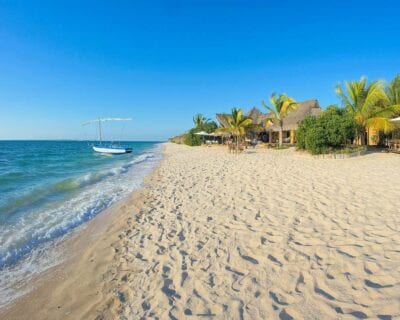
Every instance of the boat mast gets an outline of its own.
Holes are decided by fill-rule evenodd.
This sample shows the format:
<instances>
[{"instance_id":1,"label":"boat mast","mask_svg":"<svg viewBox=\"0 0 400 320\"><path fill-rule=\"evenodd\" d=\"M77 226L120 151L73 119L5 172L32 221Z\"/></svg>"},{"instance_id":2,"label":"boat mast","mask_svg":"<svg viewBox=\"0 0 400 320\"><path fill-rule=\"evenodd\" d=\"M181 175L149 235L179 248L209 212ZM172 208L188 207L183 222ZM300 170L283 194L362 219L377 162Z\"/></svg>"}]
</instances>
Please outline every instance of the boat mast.
<instances>
[{"instance_id":1,"label":"boat mast","mask_svg":"<svg viewBox=\"0 0 400 320\"><path fill-rule=\"evenodd\" d=\"M99 142L101 145L102 141L102 137L101 124L101 120L99 117L98 121L99 131Z\"/></svg>"},{"instance_id":2,"label":"boat mast","mask_svg":"<svg viewBox=\"0 0 400 320\"><path fill-rule=\"evenodd\" d=\"M118 121L128 121L133 120L130 118L100 118L92 120L82 123L83 126L90 124L98 122L99 136L99 144L102 144L102 131L101 122Z\"/></svg>"}]
</instances>

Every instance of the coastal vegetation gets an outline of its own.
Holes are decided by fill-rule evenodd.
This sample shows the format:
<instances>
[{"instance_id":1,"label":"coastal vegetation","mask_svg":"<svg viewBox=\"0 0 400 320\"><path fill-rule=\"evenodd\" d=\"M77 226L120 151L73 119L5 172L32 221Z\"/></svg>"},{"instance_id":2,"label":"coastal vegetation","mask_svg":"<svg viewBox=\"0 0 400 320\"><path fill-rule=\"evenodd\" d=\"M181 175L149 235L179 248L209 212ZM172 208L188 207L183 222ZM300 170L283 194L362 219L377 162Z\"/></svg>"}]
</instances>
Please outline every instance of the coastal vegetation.
<instances>
[{"instance_id":1,"label":"coastal vegetation","mask_svg":"<svg viewBox=\"0 0 400 320\"><path fill-rule=\"evenodd\" d=\"M377 80L368 84L367 79L364 77L357 81L346 81L344 87L338 83L335 90L342 102L343 107L352 114L357 124L357 141L362 145L367 145L367 131L372 128L378 131L382 131L386 133L394 129L395 125L390 121L400 110L400 105L397 100L398 96L397 88L394 88L392 83L385 92L383 81ZM394 92L391 100L386 92ZM396 86L396 82L394 82L394 87Z\"/></svg>"},{"instance_id":2,"label":"coastal vegetation","mask_svg":"<svg viewBox=\"0 0 400 320\"><path fill-rule=\"evenodd\" d=\"M223 114L222 117L224 118L226 125L217 129L215 133L227 133L231 134L234 138L234 142L236 147L236 152L238 152L240 146L244 141L247 130L254 129L258 126L252 122L254 121L251 118L247 117L243 114L243 110L240 108L234 108L231 110L231 114Z\"/></svg>"},{"instance_id":3,"label":"coastal vegetation","mask_svg":"<svg viewBox=\"0 0 400 320\"><path fill-rule=\"evenodd\" d=\"M313 154L318 154L332 152L336 151L344 147L348 147L356 136L357 128L357 124L352 113L335 105L330 106L318 116L307 116L300 124L296 132L296 144L299 149L306 150Z\"/></svg>"},{"instance_id":4,"label":"coastal vegetation","mask_svg":"<svg viewBox=\"0 0 400 320\"><path fill-rule=\"evenodd\" d=\"M389 101L389 104L393 106L400 105L400 74L399 74L390 82L386 89L386 93L388 97ZM400 116L400 111L396 111L396 116Z\"/></svg>"},{"instance_id":5,"label":"coastal vegetation","mask_svg":"<svg viewBox=\"0 0 400 320\"><path fill-rule=\"evenodd\" d=\"M203 115L199 113L200 114L196 114L193 118L193 122L195 126L194 128L201 130L205 130L212 124L211 119L207 118Z\"/></svg>"},{"instance_id":6,"label":"coastal vegetation","mask_svg":"<svg viewBox=\"0 0 400 320\"><path fill-rule=\"evenodd\" d=\"M197 146L201 145L202 141L201 136L195 134L202 131L209 133L214 132L218 127L216 123L210 119L199 113L194 116L193 119L194 127L189 130L185 133L181 135L171 138L170 141L180 144L185 144L191 146Z\"/></svg>"},{"instance_id":7,"label":"coastal vegetation","mask_svg":"<svg viewBox=\"0 0 400 320\"><path fill-rule=\"evenodd\" d=\"M298 101L284 93L278 94L274 93L270 96L269 103L262 101L261 105L266 109L267 113L263 113L254 107L246 115L242 108L233 108L230 113L216 114L219 125L202 114L196 114L193 118L194 127L189 130L184 134L170 139L174 142L186 144L190 146L197 146L204 142L204 136L197 134L204 131L220 141L231 141L233 145L230 149L234 148L236 152L252 139L258 139L268 143L269 147L281 148L296 144L298 149L305 150L313 154L332 153L348 153L360 148L356 146L365 146L369 144L382 144L398 126L391 120L395 117L400 116L400 74L387 84L381 80L369 82L364 76L360 80L348 81L335 87L335 92L340 100L341 105L330 105L324 110L320 108L317 100Z\"/></svg>"},{"instance_id":8,"label":"coastal vegetation","mask_svg":"<svg viewBox=\"0 0 400 320\"><path fill-rule=\"evenodd\" d=\"M307 117L300 123L296 133L296 144L299 149L307 150L313 154L330 153L348 153L354 150L359 151L355 145L367 146L368 142L368 134L371 129L378 134L371 135L371 141L376 144L379 139L379 132L386 134L390 132L396 128L395 124L390 120L400 113L400 76L398 75L385 89L384 82L379 80L368 83L367 78L364 77L357 81L346 81L343 86L339 84L336 86L335 91L342 103L342 109L332 105L319 115L315 117Z\"/></svg>"}]
</instances>

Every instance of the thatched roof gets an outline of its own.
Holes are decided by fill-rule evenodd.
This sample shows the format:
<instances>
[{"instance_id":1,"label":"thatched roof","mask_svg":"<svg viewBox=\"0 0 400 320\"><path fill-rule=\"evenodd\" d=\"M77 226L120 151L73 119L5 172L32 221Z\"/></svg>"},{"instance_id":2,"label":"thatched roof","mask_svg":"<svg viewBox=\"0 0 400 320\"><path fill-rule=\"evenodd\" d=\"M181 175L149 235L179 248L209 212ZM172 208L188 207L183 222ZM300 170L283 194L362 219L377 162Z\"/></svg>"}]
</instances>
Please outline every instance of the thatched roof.
<instances>
[{"instance_id":1,"label":"thatched roof","mask_svg":"<svg viewBox=\"0 0 400 320\"><path fill-rule=\"evenodd\" d=\"M253 124L256 124L263 125L268 117L268 114L263 114L260 110L255 107L254 107L248 111L246 115L247 118L249 118L253 120ZM216 118L220 126L225 127L228 125L226 122L224 115L230 117L232 116L229 114L216 114Z\"/></svg>"},{"instance_id":2,"label":"thatched roof","mask_svg":"<svg viewBox=\"0 0 400 320\"><path fill-rule=\"evenodd\" d=\"M322 111L317 100L308 100L299 103L296 109L288 114L283 120L283 130L286 131L293 130L297 129L299 123L308 115L313 116L317 115ZM278 131L280 129L278 125L273 125L269 127L268 126L267 130Z\"/></svg>"},{"instance_id":3,"label":"thatched roof","mask_svg":"<svg viewBox=\"0 0 400 320\"><path fill-rule=\"evenodd\" d=\"M225 119L224 115L228 115L226 114L220 113L222 114L216 114L216 119L219 125L219 126L223 127L227 127L228 125L228 124Z\"/></svg>"},{"instance_id":4,"label":"thatched roof","mask_svg":"<svg viewBox=\"0 0 400 320\"><path fill-rule=\"evenodd\" d=\"M253 107L247 114L246 116L252 119L254 124L261 125L263 126L266 120L269 116L269 114L265 114L255 107Z\"/></svg>"},{"instance_id":5,"label":"thatched roof","mask_svg":"<svg viewBox=\"0 0 400 320\"><path fill-rule=\"evenodd\" d=\"M288 114L286 118L284 118L283 123L283 130L286 131L293 130L297 129L298 125L308 114L313 116L317 115L322 111L317 100L307 100L299 103L296 109ZM263 126L270 115L269 113L263 113L257 108L253 107L246 115L248 117L252 119L254 124ZM216 118L220 126L225 127L228 125L224 117L224 114L216 114ZM267 131L279 131L279 125L272 125L266 128ZM254 130L257 131L264 131L264 129Z\"/></svg>"},{"instance_id":6,"label":"thatched roof","mask_svg":"<svg viewBox=\"0 0 400 320\"><path fill-rule=\"evenodd\" d=\"M258 120L258 119L262 114L262 112L258 109L255 107L254 107L248 111L246 115L249 118L253 120L253 122Z\"/></svg>"}]
</instances>

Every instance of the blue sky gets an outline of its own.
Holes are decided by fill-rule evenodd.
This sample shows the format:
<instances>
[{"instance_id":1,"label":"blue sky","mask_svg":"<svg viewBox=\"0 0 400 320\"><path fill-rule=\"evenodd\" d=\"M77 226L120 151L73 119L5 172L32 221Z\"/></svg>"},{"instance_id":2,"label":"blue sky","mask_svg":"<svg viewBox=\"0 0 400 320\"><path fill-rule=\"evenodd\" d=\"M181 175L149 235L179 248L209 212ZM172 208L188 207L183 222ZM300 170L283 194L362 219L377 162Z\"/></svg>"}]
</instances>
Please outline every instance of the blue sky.
<instances>
[{"instance_id":1,"label":"blue sky","mask_svg":"<svg viewBox=\"0 0 400 320\"><path fill-rule=\"evenodd\" d=\"M193 114L200 112L212 118L216 112L228 111L233 107L242 107L246 110L268 98L272 92L285 92L299 101L316 97L322 106L338 102L332 88L340 81L356 79L363 75L371 79L390 79L400 72L400 48L398 23L400 8L399 1L286 1L189 1L36 1L0 0L0 139L80 139L93 136L93 130L83 130L80 124L86 120L102 116L134 117L134 121L124 128L123 138L138 140L162 140L191 128ZM119 138L121 126L110 125L107 129L110 138Z\"/></svg>"}]
</instances>

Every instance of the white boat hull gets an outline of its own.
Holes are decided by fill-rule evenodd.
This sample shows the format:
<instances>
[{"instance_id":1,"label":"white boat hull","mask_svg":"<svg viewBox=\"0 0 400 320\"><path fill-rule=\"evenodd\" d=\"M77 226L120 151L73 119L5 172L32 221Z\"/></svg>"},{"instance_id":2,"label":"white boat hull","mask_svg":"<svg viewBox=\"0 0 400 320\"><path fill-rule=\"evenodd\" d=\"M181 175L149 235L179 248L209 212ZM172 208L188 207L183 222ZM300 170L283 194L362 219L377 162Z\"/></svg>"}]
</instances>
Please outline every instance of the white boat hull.
<instances>
[{"instance_id":1,"label":"white boat hull","mask_svg":"<svg viewBox=\"0 0 400 320\"><path fill-rule=\"evenodd\" d=\"M100 153L113 154L120 154L131 153L132 151L132 149L131 148L127 148L121 147L121 148L103 147L93 146L93 150Z\"/></svg>"}]
</instances>

